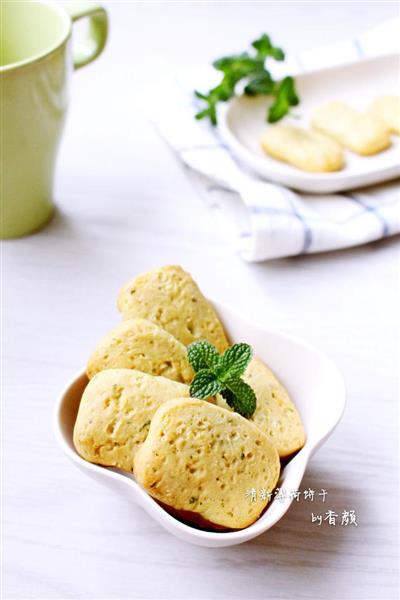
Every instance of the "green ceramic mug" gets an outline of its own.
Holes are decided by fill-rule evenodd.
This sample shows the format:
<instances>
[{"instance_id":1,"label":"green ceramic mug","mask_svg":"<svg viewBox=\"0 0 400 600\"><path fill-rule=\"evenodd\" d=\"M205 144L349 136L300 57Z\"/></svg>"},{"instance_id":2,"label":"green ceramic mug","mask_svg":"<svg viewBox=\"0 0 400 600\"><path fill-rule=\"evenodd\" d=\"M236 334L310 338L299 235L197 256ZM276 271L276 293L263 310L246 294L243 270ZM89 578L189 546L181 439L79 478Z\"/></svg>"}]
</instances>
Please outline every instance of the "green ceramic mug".
<instances>
[{"instance_id":1,"label":"green ceramic mug","mask_svg":"<svg viewBox=\"0 0 400 600\"><path fill-rule=\"evenodd\" d=\"M70 74L73 68L80 68L95 59L103 50L107 35L107 16L105 10L92 2L70 2L65 9L49 1L0 0L1 20L0 67L0 98L1 140L0 173L1 215L0 238L9 238L25 235L39 228L49 220L54 210L52 191L56 156L63 129L68 102ZM76 47L72 47L71 40L72 22L88 17L90 25L86 40Z\"/></svg>"}]
</instances>

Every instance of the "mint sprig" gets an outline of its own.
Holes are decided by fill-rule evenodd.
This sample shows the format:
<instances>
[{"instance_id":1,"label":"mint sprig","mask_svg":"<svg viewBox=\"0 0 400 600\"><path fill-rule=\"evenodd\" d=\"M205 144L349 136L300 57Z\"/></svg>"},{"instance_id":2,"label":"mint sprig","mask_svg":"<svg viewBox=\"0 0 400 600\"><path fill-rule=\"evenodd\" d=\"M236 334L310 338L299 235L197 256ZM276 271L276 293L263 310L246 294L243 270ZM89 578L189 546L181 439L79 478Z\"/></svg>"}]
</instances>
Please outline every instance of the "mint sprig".
<instances>
[{"instance_id":1,"label":"mint sprig","mask_svg":"<svg viewBox=\"0 0 400 600\"><path fill-rule=\"evenodd\" d=\"M283 50L273 45L270 38L267 34L263 34L260 38L251 43L254 53L245 52L220 58L213 62L214 68L222 73L222 78L219 84L205 93L194 91L195 96L205 104L194 117L199 120L207 117L213 125L217 125L217 106L219 102L226 102L234 96L238 82L244 82L244 94L249 96L262 95L270 95L274 99L267 112L266 119L271 123L278 121L290 112L291 107L299 104L299 99L296 93L294 79L286 76L282 81L275 81L266 65L268 59L283 61L285 57Z\"/></svg>"},{"instance_id":2,"label":"mint sprig","mask_svg":"<svg viewBox=\"0 0 400 600\"><path fill-rule=\"evenodd\" d=\"M229 348L221 355L212 344L206 341L193 342L188 347L188 359L196 374L190 386L190 396L203 399L219 393L223 396L230 407L244 417L248 418L252 416L256 407L256 396L253 389L240 377L245 371L252 357L252 349L248 344L244 343L235 344Z\"/></svg>"}]
</instances>

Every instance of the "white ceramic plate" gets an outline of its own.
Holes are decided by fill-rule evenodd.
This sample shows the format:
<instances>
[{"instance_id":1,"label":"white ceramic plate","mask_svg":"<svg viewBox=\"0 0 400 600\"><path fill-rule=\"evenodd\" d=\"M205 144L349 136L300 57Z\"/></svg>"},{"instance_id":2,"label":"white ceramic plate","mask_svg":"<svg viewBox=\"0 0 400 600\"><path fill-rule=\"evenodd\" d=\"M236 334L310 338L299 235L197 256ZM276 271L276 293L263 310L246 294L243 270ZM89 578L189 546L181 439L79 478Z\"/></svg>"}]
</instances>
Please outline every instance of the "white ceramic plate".
<instances>
[{"instance_id":1,"label":"white ceramic plate","mask_svg":"<svg viewBox=\"0 0 400 600\"><path fill-rule=\"evenodd\" d=\"M278 486L289 492L299 489L306 467L311 456L329 436L341 418L345 404L345 391L342 377L332 362L317 350L291 337L248 322L231 309L218 303L214 304L232 342L245 341L251 344L256 355L270 366L287 388L301 415L305 428L307 440L302 450L283 468ZM289 496L283 501L277 498L272 501L263 515L253 524L245 529L231 532L215 532L201 530L180 521L168 513L159 505L137 484L132 476L116 469L102 467L85 461L77 454L72 441L73 429L82 393L88 381L84 373L80 373L70 381L58 399L55 414L55 434L62 449L78 468L87 474L130 496L132 501L140 505L162 526L176 536L188 542L202 546L215 547L235 545L254 538L269 529L286 513L291 503Z\"/></svg>"},{"instance_id":2,"label":"white ceramic plate","mask_svg":"<svg viewBox=\"0 0 400 600\"><path fill-rule=\"evenodd\" d=\"M301 191L316 193L331 193L379 183L400 176L400 137L392 135L392 147L374 156L362 157L346 151L346 165L343 170L333 173L307 173L267 156L262 150L259 141L263 132L269 125L264 121L268 100L264 97L248 97L242 96L234 99L222 108L219 114L219 127L222 138L235 155L246 165L266 179L277 182ZM292 110L299 118L287 117L284 122L308 127L310 115L313 109L331 100L342 100L360 110L365 110L376 97L386 94L399 94L400 71L399 56L386 56L296 76L297 88L302 102Z\"/></svg>"}]
</instances>

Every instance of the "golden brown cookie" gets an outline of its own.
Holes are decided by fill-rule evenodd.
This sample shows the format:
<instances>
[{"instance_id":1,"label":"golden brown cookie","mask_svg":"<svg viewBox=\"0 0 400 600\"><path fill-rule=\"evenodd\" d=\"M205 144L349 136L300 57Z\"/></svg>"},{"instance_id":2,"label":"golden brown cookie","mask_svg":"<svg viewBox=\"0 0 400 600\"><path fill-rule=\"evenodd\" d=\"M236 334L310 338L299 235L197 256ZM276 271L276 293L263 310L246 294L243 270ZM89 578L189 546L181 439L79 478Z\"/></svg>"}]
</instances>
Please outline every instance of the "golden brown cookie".
<instances>
[{"instance_id":1,"label":"golden brown cookie","mask_svg":"<svg viewBox=\"0 0 400 600\"><path fill-rule=\"evenodd\" d=\"M169 333L148 320L138 318L127 320L120 323L109 332L101 341L90 356L87 366L87 374L90 379L97 373L105 369L125 368L136 369L157 376L161 375L178 382L190 383L193 377L193 371L188 362L186 347L177 340Z\"/></svg>"},{"instance_id":2,"label":"golden brown cookie","mask_svg":"<svg viewBox=\"0 0 400 600\"><path fill-rule=\"evenodd\" d=\"M77 451L87 461L107 466L117 467L132 473L134 456L147 435L152 417L159 406L171 398L189 396L189 389L186 385L172 381L163 377L156 377L130 369L108 369L100 372L89 382L82 397L74 429L73 440Z\"/></svg>"},{"instance_id":3,"label":"golden brown cookie","mask_svg":"<svg viewBox=\"0 0 400 600\"><path fill-rule=\"evenodd\" d=\"M221 352L227 348L229 344L222 325L212 306L203 295L190 275L178 266L166 266L141 275L126 284L121 291L118 298L118 308L122 314L124 319L139 317L147 319L160 326L170 333L185 346L195 341L206 340L212 343Z\"/></svg>"},{"instance_id":4,"label":"golden brown cookie","mask_svg":"<svg viewBox=\"0 0 400 600\"><path fill-rule=\"evenodd\" d=\"M137 480L150 495L175 511L183 511L187 519L197 521L196 517L220 527L239 529L248 526L258 518L268 502L268 493L274 489L279 478L280 466L278 453L265 436L256 426L238 414L196 398L172 400L165 403L155 412L147 439L136 454L134 467ZM256 490L257 497L253 500L251 490ZM260 490L264 491L262 497L258 497Z\"/></svg>"},{"instance_id":5,"label":"golden brown cookie","mask_svg":"<svg viewBox=\"0 0 400 600\"><path fill-rule=\"evenodd\" d=\"M257 400L256 410L250 419L268 438L278 451L280 457L287 457L302 448L305 442L305 434L300 416L287 391L274 374L264 363L257 358L253 358L242 377L254 390ZM218 405L230 410L224 399L218 395L217 400Z\"/></svg>"}]
</instances>

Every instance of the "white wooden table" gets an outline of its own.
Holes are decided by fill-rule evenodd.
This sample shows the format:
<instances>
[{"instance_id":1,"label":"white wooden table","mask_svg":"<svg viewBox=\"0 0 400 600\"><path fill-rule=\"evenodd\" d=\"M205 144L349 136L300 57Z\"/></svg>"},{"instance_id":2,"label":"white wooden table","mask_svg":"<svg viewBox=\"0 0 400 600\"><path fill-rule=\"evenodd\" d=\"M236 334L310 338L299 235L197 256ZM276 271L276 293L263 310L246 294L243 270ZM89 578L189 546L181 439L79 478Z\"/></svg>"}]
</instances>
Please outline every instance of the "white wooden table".
<instances>
[{"instance_id":1,"label":"white wooden table","mask_svg":"<svg viewBox=\"0 0 400 600\"><path fill-rule=\"evenodd\" d=\"M247 598L383 599L396 598L398 483L397 445L398 357L399 246L395 239L344 252L246 265L220 239L218 231L184 171L140 112L140 93L158 74L178 66L206 62L223 53L238 50L262 31L272 32L274 40L292 51L351 36L396 13L395 3L140 3L108 2L112 31L107 51L98 62L74 74L72 106L59 160L56 194L59 211L48 227L35 236L3 244L5 334L3 439L5 547L4 598L69 599L166 598L170 599ZM165 532L134 504L86 478L68 462L54 442L51 420L55 397L66 380L77 370L101 335L119 319L114 302L120 285L137 273L165 263L180 263L192 273L205 291L264 322L310 341L332 356L342 370L348 386L348 406L340 427L311 463L302 488L328 489L326 505L296 502L284 519L266 534L242 546L214 550L189 546ZM339 512L355 509L359 527L310 523L311 511L327 507Z\"/></svg>"}]
</instances>

